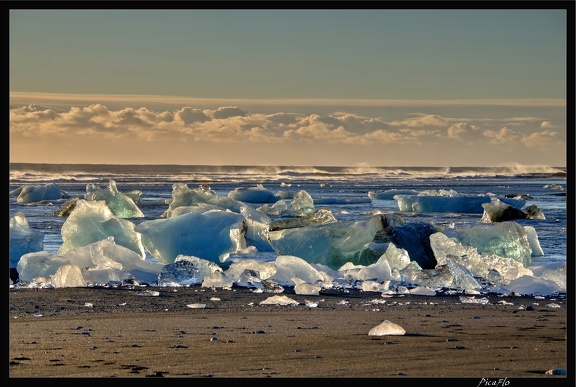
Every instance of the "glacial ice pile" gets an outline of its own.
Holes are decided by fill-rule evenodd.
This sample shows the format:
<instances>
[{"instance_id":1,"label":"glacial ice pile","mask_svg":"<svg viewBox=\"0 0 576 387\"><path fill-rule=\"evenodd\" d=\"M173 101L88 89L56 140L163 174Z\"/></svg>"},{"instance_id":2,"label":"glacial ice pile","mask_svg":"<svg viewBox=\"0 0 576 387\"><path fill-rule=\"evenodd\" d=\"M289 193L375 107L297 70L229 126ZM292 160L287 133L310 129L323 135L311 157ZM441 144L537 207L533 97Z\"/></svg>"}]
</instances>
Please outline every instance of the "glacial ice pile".
<instances>
[{"instance_id":1,"label":"glacial ice pile","mask_svg":"<svg viewBox=\"0 0 576 387\"><path fill-rule=\"evenodd\" d=\"M87 184L86 189L85 200L91 201L104 200L115 216L122 218L143 218L145 216L136 204L132 197L121 192L117 188L115 180L110 179L107 188L102 189L94 184ZM132 195L137 197L139 201L139 195Z\"/></svg>"},{"instance_id":2,"label":"glacial ice pile","mask_svg":"<svg viewBox=\"0 0 576 387\"><path fill-rule=\"evenodd\" d=\"M91 285L117 283L130 279L148 283L157 281L163 265L144 260L140 255L125 247L115 244L113 236L106 239L73 249L63 254L54 255L43 251L25 254L20 260L17 267L21 280L32 282L38 277L51 278L54 287L63 286L76 286L75 283L84 282ZM79 272L70 268L56 281L54 277L59 267L64 265L70 265L80 268Z\"/></svg>"},{"instance_id":3,"label":"glacial ice pile","mask_svg":"<svg viewBox=\"0 0 576 387\"><path fill-rule=\"evenodd\" d=\"M453 190L446 191L442 189L438 192L423 191L417 195L395 195L393 198L397 201L400 212L416 212L420 213L433 212L473 213L477 213L482 214L484 210L482 204L490 203L493 197L490 195L480 195L476 196L470 195L462 195ZM501 197L501 201L518 209L522 208L526 201L521 198L511 198Z\"/></svg>"},{"instance_id":4,"label":"glacial ice pile","mask_svg":"<svg viewBox=\"0 0 576 387\"><path fill-rule=\"evenodd\" d=\"M21 256L30 252L38 252L43 250L44 233L42 231L31 228L24 214L19 212L10 217L9 228L9 268L16 268Z\"/></svg>"},{"instance_id":5,"label":"glacial ice pile","mask_svg":"<svg viewBox=\"0 0 576 387\"><path fill-rule=\"evenodd\" d=\"M134 200L119 194L112 180L107 190L87 186L87 198L70 201L56 213L67 217L62 227L62 244L56 255L42 251L43 232L30 228L22 214L10 217L10 265L17 269L21 286L50 286L54 287L112 285L134 281L155 286L197 286L217 288L247 287L259 292L281 293L291 286L296 294L319 295L325 290L359 289L386 294L421 294L432 295L441 290L515 292L524 294L566 291L566 266L531 266L531 257L543 255L535 228L510 221L485 222L468 226L440 227L430 223L406 222L407 217L397 214L380 214L353 221L338 221L328 208L314 208L314 201L306 191L299 191L288 204L282 199L265 204L258 209L234 198L218 195L207 186L191 189L185 184L173 184L172 200L166 200L168 208L159 219L136 223L113 212L106 197L116 195L120 210L130 208ZM489 204L479 206L492 214L509 205L493 197ZM264 211L275 215L272 221ZM264 251L268 260L260 260ZM250 195L259 195L256 188Z\"/></svg>"},{"instance_id":6,"label":"glacial ice pile","mask_svg":"<svg viewBox=\"0 0 576 387\"><path fill-rule=\"evenodd\" d=\"M23 204L28 203L33 203L45 201L58 200L69 196L54 183L49 183L42 185L26 185L18 188L10 193L11 196L17 195L17 203Z\"/></svg>"},{"instance_id":7,"label":"glacial ice pile","mask_svg":"<svg viewBox=\"0 0 576 387\"><path fill-rule=\"evenodd\" d=\"M100 200L96 201L90 201L79 199L75 207L62 226L61 231L63 242L57 254L63 254L75 248L87 245L102 240L106 239L110 236L114 237L115 243L123 246L137 253L144 259L146 256L146 252L141 240L141 234L135 231L135 224L129 220L115 216L105 202Z\"/></svg>"},{"instance_id":8,"label":"glacial ice pile","mask_svg":"<svg viewBox=\"0 0 576 387\"><path fill-rule=\"evenodd\" d=\"M228 197L238 201L241 201L247 203L274 203L281 199L280 197L264 187L262 184L257 184L256 187L240 187L236 188L228 193Z\"/></svg>"}]
</instances>

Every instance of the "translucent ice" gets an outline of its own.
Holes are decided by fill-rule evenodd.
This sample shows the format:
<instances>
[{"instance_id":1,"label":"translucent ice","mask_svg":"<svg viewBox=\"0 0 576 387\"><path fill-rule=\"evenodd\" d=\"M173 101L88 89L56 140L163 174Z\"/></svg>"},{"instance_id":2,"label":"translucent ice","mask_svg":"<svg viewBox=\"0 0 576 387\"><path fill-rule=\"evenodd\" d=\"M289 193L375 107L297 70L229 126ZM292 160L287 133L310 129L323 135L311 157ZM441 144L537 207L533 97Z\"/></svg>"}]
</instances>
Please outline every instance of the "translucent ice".
<instances>
[{"instance_id":1,"label":"translucent ice","mask_svg":"<svg viewBox=\"0 0 576 387\"><path fill-rule=\"evenodd\" d=\"M31 253L22 257L17 269L22 280L33 281L38 277L44 277L48 278L54 275L59 267L69 264L82 268L83 280L88 284L105 284L131 278L142 282L151 283L156 281L163 265L143 260L140 255L125 247L115 244L113 238L107 239L73 249L61 255L53 255L46 252Z\"/></svg>"},{"instance_id":2,"label":"translucent ice","mask_svg":"<svg viewBox=\"0 0 576 387\"><path fill-rule=\"evenodd\" d=\"M277 270L275 262L263 262L252 259L248 259L235 262L231 263L225 272L228 276L236 280L239 280L243 273L247 270L253 271L261 281L270 278L275 274Z\"/></svg>"},{"instance_id":3,"label":"translucent ice","mask_svg":"<svg viewBox=\"0 0 576 387\"><path fill-rule=\"evenodd\" d=\"M305 191L301 190L294 195L289 203L285 202L284 198L279 200L270 207L268 203L258 208L258 209L264 213L276 216L282 216L301 217L309 214L315 211L314 199Z\"/></svg>"},{"instance_id":4,"label":"translucent ice","mask_svg":"<svg viewBox=\"0 0 576 387\"><path fill-rule=\"evenodd\" d=\"M32 282L35 278L40 277L51 278L49 277L55 274L59 267L71 263L67 258L59 256L43 251L24 254L18 263L17 268L20 280L23 281Z\"/></svg>"},{"instance_id":5,"label":"translucent ice","mask_svg":"<svg viewBox=\"0 0 576 387\"><path fill-rule=\"evenodd\" d=\"M465 213L483 213L484 210L482 204L491 203L491 196L487 195L478 196L462 195L452 193L448 194L437 194L433 195L421 193L417 195L395 195L394 198L397 202L400 211L425 213L426 212L442 212ZM501 198L502 201L517 208L521 208L525 203L524 199Z\"/></svg>"},{"instance_id":6,"label":"translucent ice","mask_svg":"<svg viewBox=\"0 0 576 387\"><path fill-rule=\"evenodd\" d=\"M276 273L271 277L282 286L294 286L293 278L297 278L307 283L313 284L323 280L323 276L313 267L307 262L299 257L286 255L287 256L280 256L275 260L276 269Z\"/></svg>"},{"instance_id":7,"label":"translucent ice","mask_svg":"<svg viewBox=\"0 0 576 387\"><path fill-rule=\"evenodd\" d=\"M356 263L370 264L376 261L373 251L368 248L368 244L374 239L377 231L382 229L382 221L379 216L365 220L334 223L273 231L269 233L270 244L280 255L291 255L299 257L310 263L321 263L333 268L337 268L348 261Z\"/></svg>"},{"instance_id":8,"label":"translucent ice","mask_svg":"<svg viewBox=\"0 0 576 387\"><path fill-rule=\"evenodd\" d=\"M107 239L110 235L113 237L116 244L123 246L137 253L144 259L146 255L144 247L142 243L140 234L135 231L135 225L131 221L115 216L104 201L94 201L78 200L75 208L63 224L61 231L63 242L57 254L63 254L75 248L87 245L98 241Z\"/></svg>"},{"instance_id":9,"label":"translucent ice","mask_svg":"<svg viewBox=\"0 0 576 387\"><path fill-rule=\"evenodd\" d=\"M502 257L512 258L523 264L524 268L530 266L532 251L527 232L524 227L513 221L504 221L506 222L484 224L455 228L446 229L444 232L447 236L456 238L464 245L476 247L479 253L487 252L495 254Z\"/></svg>"},{"instance_id":10,"label":"translucent ice","mask_svg":"<svg viewBox=\"0 0 576 387\"><path fill-rule=\"evenodd\" d=\"M27 253L42 251L43 249L43 245L44 233L39 230L33 229L30 226L24 214L19 212L10 217L9 228L9 267L16 268L21 256Z\"/></svg>"},{"instance_id":11,"label":"translucent ice","mask_svg":"<svg viewBox=\"0 0 576 387\"><path fill-rule=\"evenodd\" d=\"M54 275L52 279L52 283L55 288L68 287L86 287L87 284L83 277L81 269L78 265L68 264L59 267Z\"/></svg>"},{"instance_id":12,"label":"translucent ice","mask_svg":"<svg viewBox=\"0 0 576 387\"><path fill-rule=\"evenodd\" d=\"M271 221L269 228L269 231L276 231L282 229L310 226L333 223L339 222L334 216L331 210L322 208L324 209L319 209L302 216L297 217L281 218Z\"/></svg>"},{"instance_id":13,"label":"translucent ice","mask_svg":"<svg viewBox=\"0 0 576 387\"><path fill-rule=\"evenodd\" d=\"M228 197L217 195L208 185L202 185L195 189L191 189L184 183L173 184L172 199L167 201L169 208L160 216L163 218L169 218L174 216L174 212L178 207L189 206L197 206L202 203L208 204L218 207L223 210L228 210L235 213L240 214L246 219L245 223L246 229L244 233L245 239L248 244L254 246L260 251L273 251L267 240L268 230L270 219L267 215L245 203Z\"/></svg>"},{"instance_id":14,"label":"translucent ice","mask_svg":"<svg viewBox=\"0 0 576 387\"><path fill-rule=\"evenodd\" d=\"M501 257L495 254L486 252L479 254L476 248L472 246L464 246L461 242L454 238L450 238L443 233L439 232L430 236L430 244L439 265L446 265L448 262L447 257L449 256L453 258L458 257L458 262L471 272L473 276L488 279L493 278L497 279L491 271L497 271L499 275L499 280L512 280L527 274L532 274L531 270L523 266L522 263L512 258Z\"/></svg>"},{"instance_id":15,"label":"translucent ice","mask_svg":"<svg viewBox=\"0 0 576 387\"><path fill-rule=\"evenodd\" d=\"M381 324L370 329L368 335L373 336L397 335L404 335L407 331L399 325L392 322L388 320L384 320Z\"/></svg>"},{"instance_id":16,"label":"translucent ice","mask_svg":"<svg viewBox=\"0 0 576 387\"><path fill-rule=\"evenodd\" d=\"M268 298L260 302L260 305L283 305L298 306L299 302L284 295L276 295Z\"/></svg>"},{"instance_id":17,"label":"translucent ice","mask_svg":"<svg viewBox=\"0 0 576 387\"><path fill-rule=\"evenodd\" d=\"M217 271L222 272L222 268L213 262L196 257L182 255L178 255L173 263L164 265L158 278L158 286L173 286L196 285L200 285L206 277Z\"/></svg>"},{"instance_id":18,"label":"translucent ice","mask_svg":"<svg viewBox=\"0 0 576 387\"><path fill-rule=\"evenodd\" d=\"M408 189L404 190L400 189L392 189L386 190L381 192L369 191L367 196L371 199L376 200L394 200L394 195L405 195L409 196L414 195L418 195L419 191Z\"/></svg>"},{"instance_id":19,"label":"translucent ice","mask_svg":"<svg viewBox=\"0 0 576 387\"><path fill-rule=\"evenodd\" d=\"M94 184L88 184L86 187L85 199L91 201L100 200L104 200L113 213L115 215L121 218L142 218L145 216L131 197L119 191L114 180L110 179L108 187L106 189L102 189Z\"/></svg>"},{"instance_id":20,"label":"translucent ice","mask_svg":"<svg viewBox=\"0 0 576 387\"><path fill-rule=\"evenodd\" d=\"M236 188L228 193L228 197L233 199L247 203L274 203L281 199L275 194L267 189L261 184L258 184L254 187L240 187Z\"/></svg>"},{"instance_id":21,"label":"translucent ice","mask_svg":"<svg viewBox=\"0 0 576 387\"><path fill-rule=\"evenodd\" d=\"M24 186L19 189L19 193L17 197L17 203L31 203L44 201L57 200L67 196L58 186L53 183L42 185L30 185Z\"/></svg>"},{"instance_id":22,"label":"translucent ice","mask_svg":"<svg viewBox=\"0 0 576 387\"><path fill-rule=\"evenodd\" d=\"M159 262L165 264L173 263L179 254L199 257L219 264L225 262L230 254L246 247L244 235L246 229L244 216L230 211L218 210L212 210L200 213L191 212L165 219L157 219L143 222L136 226L135 231L141 234L143 244L153 257Z\"/></svg>"}]
</instances>

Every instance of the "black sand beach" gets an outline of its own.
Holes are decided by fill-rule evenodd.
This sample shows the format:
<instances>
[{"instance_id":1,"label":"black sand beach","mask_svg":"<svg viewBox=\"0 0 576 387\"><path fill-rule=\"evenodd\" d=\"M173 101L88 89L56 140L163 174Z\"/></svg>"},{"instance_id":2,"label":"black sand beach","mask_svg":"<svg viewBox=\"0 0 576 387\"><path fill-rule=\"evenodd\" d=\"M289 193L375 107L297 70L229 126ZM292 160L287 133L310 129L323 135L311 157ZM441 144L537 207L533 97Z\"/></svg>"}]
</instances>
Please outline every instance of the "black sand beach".
<instances>
[{"instance_id":1,"label":"black sand beach","mask_svg":"<svg viewBox=\"0 0 576 387\"><path fill-rule=\"evenodd\" d=\"M462 302L459 295L418 296L412 295L396 295L386 298L379 293L355 291L314 296L282 294L298 302L299 306L259 304L275 294L253 292L246 288L213 290L197 287L186 288L91 288L11 289L9 297L10 360L9 373L10 378L59 377L63 378L92 377L130 378L139 377L312 378L468 378L466 385L491 384L503 378L542 378L561 385L573 385L574 379L567 352L573 348L568 344L567 303L565 298L504 297L497 295L476 295L475 299L488 299L487 304ZM405 328L406 334L393 336L370 336L367 332L387 319Z\"/></svg>"}]
</instances>

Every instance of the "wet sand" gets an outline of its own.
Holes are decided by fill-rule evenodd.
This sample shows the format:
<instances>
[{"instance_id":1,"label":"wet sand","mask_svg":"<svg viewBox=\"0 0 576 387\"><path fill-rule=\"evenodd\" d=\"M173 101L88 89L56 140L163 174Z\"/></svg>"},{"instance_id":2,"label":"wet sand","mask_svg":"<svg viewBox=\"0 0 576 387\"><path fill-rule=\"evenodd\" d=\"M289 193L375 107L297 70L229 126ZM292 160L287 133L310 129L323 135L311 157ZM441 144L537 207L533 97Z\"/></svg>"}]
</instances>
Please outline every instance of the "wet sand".
<instances>
[{"instance_id":1,"label":"wet sand","mask_svg":"<svg viewBox=\"0 0 576 387\"><path fill-rule=\"evenodd\" d=\"M67 378L106 377L112 378L157 377L183 378L390 378L389 383L404 382L409 378L465 378L465 385L488 386L502 379L531 378L559 385L574 385L573 358L568 351L574 349L567 322L567 302L565 298L503 297L496 295L476 295L476 299L486 298L489 303L462 303L458 295L419 296L409 295L386 297L371 292L329 293L312 296L282 293L300 305L259 305L273 293L255 293L248 289L149 288L95 288L11 289L9 296L9 378ZM385 336L369 336L368 331L387 319L405 329L405 335ZM564 369L569 375L549 375L547 370ZM316 302L317 306L307 306L307 301Z\"/></svg>"}]
</instances>

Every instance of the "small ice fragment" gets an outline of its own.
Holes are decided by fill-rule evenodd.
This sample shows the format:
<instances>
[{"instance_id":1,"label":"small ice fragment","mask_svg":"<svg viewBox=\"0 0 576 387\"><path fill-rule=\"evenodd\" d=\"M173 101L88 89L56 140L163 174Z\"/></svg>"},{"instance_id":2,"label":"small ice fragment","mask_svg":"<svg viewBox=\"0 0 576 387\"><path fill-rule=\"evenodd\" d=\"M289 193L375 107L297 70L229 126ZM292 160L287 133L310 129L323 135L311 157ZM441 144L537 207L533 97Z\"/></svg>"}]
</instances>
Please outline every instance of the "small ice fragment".
<instances>
[{"instance_id":1,"label":"small ice fragment","mask_svg":"<svg viewBox=\"0 0 576 387\"><path fill-rule=\"evenodd\" d=\"M206 306L206 304L194 303L196 304L189 304L185 305L189 308L196 309L204 309Z\"/></svg>"},{"instance_id":2,"label":"small ice fragment","mask_svg":"<svg viewBox=\"0 0 576 387\"><path fill-rule=\"evenodd\" d=\"M561 306L559 304L555 303L551 303L547 305L548 307L555 308L561 308Z\"/></svg>"},{"instance_id":3,"label":"small ice fragment","mask_svg":"<svg viewBox=\"0 0 576 387\"><path fill-rule=\"evenodd\" d=\"M309 300L305 300L305 303L306 307L310 308L314 308L318 306L318 302L314 302Z\"/></svg>"},{"instance_id":4,"label":"small ice fragment","mask_svg":"<svg viewBox=\"0 0 576 387\"><path fill-rule=\"evenodd\" d=\"M161 294L157 291L145 290L141 292L139 292L135 295L144 296L158 296Z\"/></svg>"},{"instance_id":5,"label":"small ice fragment","mask_svg":"<svg viewBox=\"0 0 576 387\"><path fill-rule=\"evenodd\" d=\"M86 302L84 305L86 307L92 308L93 307L93 303Z\"/></svg>"},{"instance_id":6,"label":"small ice fragment","mask_svg":"<svg viewBox=\"0 0 576 387\"><path fill-rule=\"evenodd\" d=\"M213 297L209 299L212 301L220 301L221 299L217 297Z\"/></svg>"},{"instance_id":7,"label":"small ice fragment","mask_svg":"<svg viewBox=\"0 0 576 387\"><path fill-rule=\"evenodd\" d=\"M410 289L410 294L415 295L431 296L435 296L436 294L436 292L434 290L424 286L419 286L412 289Z\"/></svg>"},{"instance_id":8,"label":"small ice fragment","mask_svg":"<svg viewBox=\"0 0 576 387\"><path fill-rule=\"evenodd\" d=\"M122 303L118 304L118 306L123 306L127 305L127 302Z\"/></svg>"},{"instance_id":9,"label":"small ice fragment","mask_svg":"<svg viewBox=\"0 0 576 387\"><path fill-rule=\"evenodd\" d=\"M406 331L400 326L388 320L386 320L379 325L374 327L369 331L368 335L373 336L396 335L404 335Z\"/></svg>"},{"instance_id":10,"label":"small ice fragment","mask_svg":"<svg viewBox=\"0 0 576 387\"><path fill-rule=\"evenodd\" d=\"M469 303L488 304L489 302L490 301L486 298L480 298L478 299L472 296L473 297L470 297L460 296L460 302L463 303Z\"/></svg>"},{"instance_id":11,"label":"small ice fragment","mask_svg":"<svg viewBox=\"0 0 576 387\"><path fill-rule=\"evenodd\" d=\"M42 317L44 315L40 314L36 314L38 313L32 315L37 318L39 317Z\"/></svg>"},{"instance_id":12,"label":"small ice fragment","mask_svg":"<svg viewBox=\"0 0 576 387\"><path fill-rule=\"evenodd\" d=\"M260 305L289 305L296 306L300 304L296 301L284 295L277 295L267 298L267 299L260 302Z\"/></svg>"}]
</instances>

